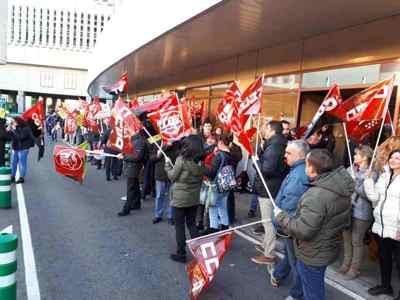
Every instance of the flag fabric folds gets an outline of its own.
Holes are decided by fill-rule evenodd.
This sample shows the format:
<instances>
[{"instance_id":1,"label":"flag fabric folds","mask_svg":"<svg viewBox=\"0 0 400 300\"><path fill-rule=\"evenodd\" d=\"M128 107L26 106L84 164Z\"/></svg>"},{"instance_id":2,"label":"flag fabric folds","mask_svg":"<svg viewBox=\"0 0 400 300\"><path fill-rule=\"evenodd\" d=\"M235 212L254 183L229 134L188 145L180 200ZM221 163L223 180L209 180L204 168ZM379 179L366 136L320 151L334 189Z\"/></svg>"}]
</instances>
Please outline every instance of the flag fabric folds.
<instances>
[{"instance_id":1,"label":"flag fabric folds","mask_svg":"<svg viewBox=\"0 0 400 300\"><path fill-rule=\"evenodd\" d=\"M315 131L321 128L324 124L329 123L338 122L336 117L334 121L326 119L326 113L334 113L338 108L342 102L340 90L337 84L334 84L330 89L327 94L321 105L311 121L308 125L306 130L303 136L304 139L306 139L312 135Z\"/></svg>"},{"instance_id":2,"label":"flag fabric folds","mask_svg":"<svg viewBox=\"0 0 400 300\"><path fill-rule=\"evenodd\" d=\"M239 100L237 104L237 108L239 116L246 115L255 115L261 112L262 96L264 78L264 74L260 76L242 93L240 98L235 98Z\"/></svg>"},{"instance_id":3,"label":"flag fabric folds","mask_svg":"<svg viewBox=\"0 0 400 300\"><path fill-rule=\"evenodd\" d=\"M142 128L142 124L140 122L133 113L121 99L118 99L112 111L111 122L111 128L112 128L109 139L107 145L116 151L128 154L132 153L133 149L130 140L131 136L138 132Z\"/></svg>"},{"instance_id":4,"label":"flag fabric folds","mask_svg":"<svg viewBox=\"0 0 400 300\"><path fill-rule=\"evenodd\" d=\"M104 86L102 87L104 91L110 94L117 95L123 93L128 93L128 73L126 72L121 75L121 77L113 84L108 86Z\"/></svg>"},{"instance_id":5,"label":"flag fabric folds","mask_svg":"<svg viewBox=\"0 0 400 300\"><path fill-rule=\"evenodd\" d=\"M77 181L82 183L84 177L85 171L86 154L85 150L79 148L75 148L59 145L55 145L53 155L54 166L57 173L70 177Z\"/></svg>"},{"instance_id":6,"label":"flag fabric folds","mask_svg":"<svg viewBox=\"0 0 400 300\"><path fill-rule=\"evenodd\" d=\"M233 232L231 231L216 235L200 239L196 239L192 241L188 241L188 246L194 258L186 267L186 270L188 274L191 285L190 295L191 299L198 299L201 292L209 286L215 275L225 255L231 244L233 237Z\"/></svg>"},{"instance_id":7,"label":"flag fabric folds","mask_svg":"<svg viewBox=\"0 0 400 300\"><path fill-rule=\"evenodd\" d=\"M43 123L45 118L44 108L44 104L43 100L39 100L36 104L22 114L22 118L26 120L32 119L35 125L40 129L43 127Z\"/></svg>"},{"instance_id":8,"label":"flag fabric folds","mask_svg":"<svg viewBox=\"0 0 400 300\"><path fill-rule=\"evenodd\" d=\"M229 89L225 91L222 101L219 104L217 110L217 117L220 122L224 127L227 130L229 130L231 126L231 120L233 112L238 110L235 106L241 96L241 92L236 82L233 82Z\"/></svg>"},{"instance_id":9,"label":"flag fabric folds","mask_svg":"<svg viewBox=\"0 0 400 300\"><path fill-rule=\"evenodd\" d=\"M159 131L161 135L162 139L165 143L169 143L178 140L188 133L190 129L190 118L187 109L186 101L183 101L183 109L176 95L174 94L166 98L160 105L157 110L152 112L147 115L150 120L153 124Z\"/></svg>"}]
</instances>

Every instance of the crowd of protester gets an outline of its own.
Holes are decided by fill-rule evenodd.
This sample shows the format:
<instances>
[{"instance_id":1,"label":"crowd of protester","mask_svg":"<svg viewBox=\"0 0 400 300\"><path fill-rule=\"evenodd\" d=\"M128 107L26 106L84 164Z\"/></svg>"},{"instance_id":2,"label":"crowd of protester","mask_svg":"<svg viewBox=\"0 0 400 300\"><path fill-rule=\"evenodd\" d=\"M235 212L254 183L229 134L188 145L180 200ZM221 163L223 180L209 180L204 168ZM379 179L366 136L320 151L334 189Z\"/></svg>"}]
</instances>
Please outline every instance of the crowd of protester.
<instances>
[{"instance_id":1,"label":"crowd of protester","mask_svg":"<svg viewBox=\"0 0 400 300\"><path fill-rule=\"evenodd\" d=\"M49 140L54 141L62 138L75 145L87 141L92 149L101 149L118 157L93 158L92 163L99 169L105 168L105 177L107 181L120 179L123 167L127 180L126 201L118 215L122 217L129 215L132 210L140 210L143 201L149 197L154 196L154 207L153 224L161 223L165 216L168 224L175 226L177 251L169 256L176 262L186 262L186 227L192 239L227 229L235 224L235 188L226 187L222 191L220 181L228 186L232 170L236 175L235 181L252 194L248 217L253 218L260 212L263 224L253 230L255 234L264 235L262 246L256 246L257 254L250 259L255 263L268 266L271 285L278 288L289 275L293 281L287 299L325 299L324 279L326 268L338 258L341 248L344 254L338 272L350 280L359 276L362 269L366 233L372 230L373 236L379 247L380 284L368 290L371 295L394 294L392 287L392 268L395 262L400 275L400 165L400 138L392 137L382 145L375 164L370 168L373 157L373 145L353 145L354 164L346 169L346 159L338 163L333 154L336 144L331 126L324 126L305 140L295 138L288 121L266 121L260 128L261 139L257 146L255 158L262 175L247 176L246 170L238 173L238 165L242 158L242 150L235 142L233 136L219 128L213 129L210 121L206 121L200 129L193 129L191 134L169 145L150 143L146 131L141 130L130 138L134 150L131 155L122 154L107 146L111 130L107 121L101 121L100 131L92 131L82 127L71 136L63 135L63 120L54 113L46 117L46 130ZM13 152L11 162L13 181L18 164L20 175L18 182L23 183L27 170L27 157L30 149L38 140L28 123L17 116L8 128L0 121L0 163L4 163L4 152L3 141L11 141ZM277 238L283 241L284 258L279 260L275 252ZM222 172L227 177L221 179Z\"/></svg>"}]
</instances>

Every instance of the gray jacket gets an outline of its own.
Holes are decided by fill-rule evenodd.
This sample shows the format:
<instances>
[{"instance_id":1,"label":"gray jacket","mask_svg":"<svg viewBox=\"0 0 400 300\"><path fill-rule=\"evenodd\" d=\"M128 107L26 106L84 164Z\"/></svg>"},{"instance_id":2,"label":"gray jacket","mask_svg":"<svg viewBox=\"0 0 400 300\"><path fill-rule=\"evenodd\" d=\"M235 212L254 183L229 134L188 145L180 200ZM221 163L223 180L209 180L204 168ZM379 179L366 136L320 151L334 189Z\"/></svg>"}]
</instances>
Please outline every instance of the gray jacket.
<instances>
[{"instance_id":1,"label":"gray jacket","mask_svg":"<svg viewBox=\"0 0 400 300\"><path fill-rule=\"evenodd\" d=\"M351 198L352 200L352 217L358 219L362 220L369 221L373 219L372 212L372 204L370 200L368 200L367 196L364 190L364 184L365 174L368 169L356 169L355 167L354 171L355 179L354 177L355 183L355 190ZM350 175L351 173L351 168L347 168Z\"/></svg>"}]
</instances>

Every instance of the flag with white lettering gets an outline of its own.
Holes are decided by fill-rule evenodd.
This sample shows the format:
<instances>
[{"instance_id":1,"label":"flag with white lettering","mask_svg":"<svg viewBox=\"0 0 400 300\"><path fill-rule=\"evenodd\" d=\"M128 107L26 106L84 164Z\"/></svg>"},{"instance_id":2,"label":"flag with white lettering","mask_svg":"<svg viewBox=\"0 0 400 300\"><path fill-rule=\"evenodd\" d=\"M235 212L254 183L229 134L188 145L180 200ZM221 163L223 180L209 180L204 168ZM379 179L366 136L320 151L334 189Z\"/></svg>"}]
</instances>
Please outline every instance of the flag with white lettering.
<instances>
[{"instance_id":1,"label":"flag with white lettering","mask_svg":"<svg viewBox=\"0 0 400 300\"><path fill-rule=\"evenodd\" d=\"M54 166L56 172L68 177L72 178L77 181L82 183L85 174L85 170L86 154L85 150L81 148L75 148L64 146L59 145L55 145L53 155Z\"/></svg>"},{"instance_id":2,"label":"flag with white lettering","mask_svg":"<svg viewBox=\"0 0 400 300\"><path fill-rule=\"evenodd\" d=\"M218 106L217 111L217 117L226 130L229 130L231 126L232 115L234 111L238 110L235 106L235 105L239 100L241 96L241 92L237 83L233 82L229 89L225 91L224 95L222 100Z\"/></svg>"},{"instance_id":3,"label":"flag with white lettering","mask_svg":"<svg viewBox=\"0 0 400 300\"><path fill-rule=\"evenodd\" d=\"M238 112L239 116L246 115L253 115L257 114L261 112L262 100L263 85L264 79L264 74L256 79L241 95L237 104L238 106Z\"/></svg>"},{"instance_id":4,"label":"flag with white lettering","mask_svg":"<svg viewBox=\"0 0 400 300\"><path fill-rule=\"evenodd\" d=\"M192 300L198 299L201 292L209 286L215 275L225 255L231 244L233 237L233 232L231 231L220 234L190 241L187 244L194 258L186 267L186 270L188 274L191 285L190 296Z\"/></svg>"},{"instance_id":5,"label":"flag with white lettering","mask_svg":"<svg viewBox=\"0 0 400 300\"><path fill-rule=\"evenodd\" d=\"M142 127L142 125L135 115L133 113L121 99L118 99L112 111L111 122L111 128L112 128L109 139L106 145L117 151L122 153L131 154L133 150L132 145L130 141L131 136L138 132Z\"/></svg>"},{"instance_id":6,"label":"flag with white lettering","mask_svg":"<svg viewBox=\"0 0 400 300\"><path fill-rule=\"evenodd\" d=\"M43 123L45 118L44 108L44 104L43 100L39 100L36 104L22 114L22 118L26 120L32 119L35 125L40 129L43 127Z\"/></svg>"}]
</instances>

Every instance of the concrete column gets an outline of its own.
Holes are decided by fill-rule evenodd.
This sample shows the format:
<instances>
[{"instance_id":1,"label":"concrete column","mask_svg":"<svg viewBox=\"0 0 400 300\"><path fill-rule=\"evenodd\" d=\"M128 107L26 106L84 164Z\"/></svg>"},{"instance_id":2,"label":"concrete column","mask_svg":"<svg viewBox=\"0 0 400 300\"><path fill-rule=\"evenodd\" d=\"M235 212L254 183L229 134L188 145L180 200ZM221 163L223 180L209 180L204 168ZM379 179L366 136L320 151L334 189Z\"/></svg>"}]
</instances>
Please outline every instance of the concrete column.
<instances>
[{"instance_id":1,"label":"concrete column","mask_svg":"<svg viewBox=\"0 0 400 300\"><path fill-rule=\"evenodd\" d=\"M26 23L27 19L27 6L22 6L21 23L21 44L24 45L27 43L27 39L26 35L27 29Z\"/></svg>"},{"instance_id":2,"label":"concrete column","mask_svg":"<svg viewBox=\"0 0 400 300\"><path fill-rule=\"evenodd\" d=\"M25 110L24 91L18 91L17 98L17 109L18 113L23 113Z\"/></svg>"},{"instance_id":3,"label":"concrete column","mask_svg":"<svg viewBox=\"0 0 400 300\"><path fill-rule=\"evenodd\" d=\"M38 7L36 7L35 20L35 39L34 44L37 48L40 44L39 40L40 32L40 8Z\"/></svg>"}]
</instances>

